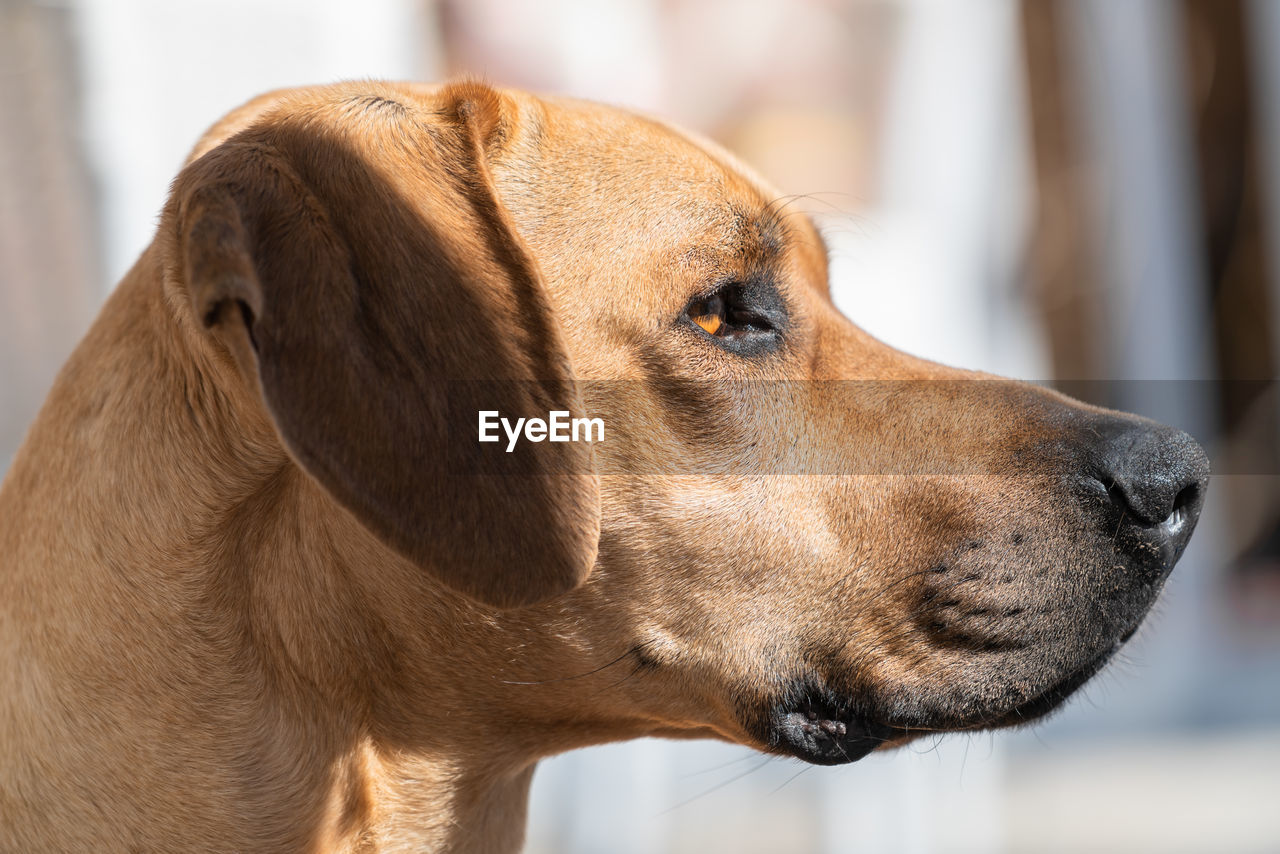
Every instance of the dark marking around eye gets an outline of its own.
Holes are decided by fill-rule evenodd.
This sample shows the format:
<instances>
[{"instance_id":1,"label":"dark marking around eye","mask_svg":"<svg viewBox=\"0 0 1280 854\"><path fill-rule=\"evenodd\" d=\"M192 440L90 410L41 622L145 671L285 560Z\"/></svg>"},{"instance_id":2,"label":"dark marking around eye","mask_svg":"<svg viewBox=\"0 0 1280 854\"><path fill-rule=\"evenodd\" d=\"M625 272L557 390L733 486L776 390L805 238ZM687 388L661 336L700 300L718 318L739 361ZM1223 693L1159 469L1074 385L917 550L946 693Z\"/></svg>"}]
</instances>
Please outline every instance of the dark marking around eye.
<instances>
[{"instance_id":1,"label":"dark marking around eye","mask_svg":"<svg viewBox=\"0 0 1280 854\"><path fill-rule=\"evenodd\" d=\"M740 355L754 355L775 350L779 345L788 320L784 304L776 288L769 282L756 280L744 282L734 280L722 285L708 295L694 298L685 309L683 320L697 328L700 332L725 349Z\"/></svg>"}]
</instances>

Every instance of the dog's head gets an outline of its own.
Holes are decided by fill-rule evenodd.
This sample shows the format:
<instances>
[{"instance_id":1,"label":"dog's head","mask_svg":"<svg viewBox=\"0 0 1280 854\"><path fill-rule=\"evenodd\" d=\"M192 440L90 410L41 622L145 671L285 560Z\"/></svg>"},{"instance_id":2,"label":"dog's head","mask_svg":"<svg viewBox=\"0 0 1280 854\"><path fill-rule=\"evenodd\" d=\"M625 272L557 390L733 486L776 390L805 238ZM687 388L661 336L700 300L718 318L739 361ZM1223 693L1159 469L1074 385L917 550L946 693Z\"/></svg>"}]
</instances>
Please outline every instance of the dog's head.
<instances>
[{"instance_id":1,"label":"dog's head","mask_svg":"<svg viewBox=\"0 0 1280 854\"><path fill-rule=\"evenodd\" d=\"M652 120L586 103L538 99L467 84L436 89L357 84L283 95L216 130L178 181L165 217L168 281L262 406L266 424L298 465L436 592L507 638L501 674L522 698L525 723L612 733L712 734L825 764L848 761L921 732L1018 725L1046 713L1097 672L1138 626L1191 535L1207 484L1207 459L1188 435L1147 421L1087 406L1040 388L940 367L893 350L863 333L831 305L824 240L807 218L786 209L777 193L715 146ZM604 442L477 441L478 411L528 418L561 411L603 422Z\"/></svg>"}]
</instances>

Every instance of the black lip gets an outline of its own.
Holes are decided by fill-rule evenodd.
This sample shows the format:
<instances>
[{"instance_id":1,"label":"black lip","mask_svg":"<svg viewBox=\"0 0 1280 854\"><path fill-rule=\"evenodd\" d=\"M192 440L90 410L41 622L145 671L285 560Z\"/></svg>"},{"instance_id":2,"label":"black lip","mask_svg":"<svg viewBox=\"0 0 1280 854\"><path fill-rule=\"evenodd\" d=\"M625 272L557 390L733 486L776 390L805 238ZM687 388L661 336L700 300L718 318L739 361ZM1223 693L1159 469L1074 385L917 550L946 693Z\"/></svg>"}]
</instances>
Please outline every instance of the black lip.
<instances>
[{"instance_id":1,"label":"black lip","mask_svg":"<svg viewBox=\"0 0 1280 854\"><path fill-rule=\"evenodd\" d=\"M772 752L787 754L817 765L839 765L857 761L887 743L928 732L969 731L1021 726L1032 723L1055 710L1103 668L1115 652L1136 630L1136 626L1115 643L1038 695L993 718L974 722L952 721L948 722L884 723L871 716L852 711L827 699L807 698L790 706L777 706L769 717L767 741Z\"/></svg>"},{"instance_id":2,"label":"black lip","mask_svg":"<svg viewBox=\"0 0 1280 854\"><path fill-rule=\"evenodd\" d=\"M995 720L972 727L976 729L1011 727L1032 723L1055 710L1102 669L1122 643L1136 631L1136 625L1120 640L1100 653L1085 664L1045 691L1033 698L1023 702Z\"/></svg>"},{"instance_id":3,"label":"black lip","mask_svg":"<svg viewBox=\"0 0 1280 854\"><path fill-rule=\"evenodd\" d=\"M862 758L890 740L896 734L893 727L877 723L855 714L835 711L818 703L805 702L795 709L778 708L771 716L769 740L774 751L788 754L817 765L837 765L850 763Z\"/></svg>"}]
</instances>

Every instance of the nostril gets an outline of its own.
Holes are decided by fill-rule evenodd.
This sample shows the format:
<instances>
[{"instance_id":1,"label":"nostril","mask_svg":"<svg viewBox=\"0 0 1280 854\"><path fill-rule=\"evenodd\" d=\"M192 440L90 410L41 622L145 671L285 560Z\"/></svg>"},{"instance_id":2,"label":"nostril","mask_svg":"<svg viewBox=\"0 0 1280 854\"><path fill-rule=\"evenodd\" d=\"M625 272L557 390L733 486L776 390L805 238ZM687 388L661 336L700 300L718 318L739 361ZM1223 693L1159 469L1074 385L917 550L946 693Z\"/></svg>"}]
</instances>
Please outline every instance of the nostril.
<instances>
[{"instance_id":1,"label":"nostril","mask_svg":"<svg viewBox=\"0 0 1280 854\"><path fill-rule=\"evenodd\" d=\"M1147 510L1140 510L1135 506L1124 486L1113 479L1107 489L1107 495L1116 506L1133 520L1145 525L1165 525L1179 515L1184 516L1193 508L1198 506L1201 495L1201 486L1197 483L1189 484L1177 493L1167 513L1162 506L1153 506Z\"/></svg>"},{"instance_id":2,"label":"nostril","mask_svg":"<svg viewBox=\"0 0 1280 854\"><path fill-rule=\"evenodd\" d=\"M1190 508L1197 506L1200 502L1202 494L1202 485L1198 482L1190 484L1179 491L1175 498L1173 505L1173 514L1181 511L1185 511Z\"/></svg>"},{"instance_id":3,"label":"nostril","mask_svg":"<svg viewBox=\"0 0 1280 854\"><path fill-rule=\"evenodd\" d=\"M1107 493L1112 503L1123 511L1128 517L1136 519L1141 518L1139 513L1135 509L1125 489L1117 482L1113 480L1105 486Z\"/></svg>"},{"instance_id":4,"label":"nostril","mask_svg":"<svg viewBox=\"0 0 1280 854\"><path fill-rule=\"evenodd\" d=\"M1185 433L1166 427L1119 422L1094 449L1094 478L1105 489L1110 503L1129 524L1147 528L1182 528L1182 523L1198 515L1208 477L1208 462L1201 448Z\"/></svg>"},{"instance_id":5,"label":"nostril","mask_svg":"<svg viewBox=\"0 0 1280 854\"><path fill-rule=\"evenodd\" d=\"M1167 536L1175 536L1179 534L1186 528L1188 521L1194 521L1199 512L1203 494L1203 487L1201 483L1194 483L1179 491L1175 499L1171 513L1157 526Z\"/></svg>"},{"instance_id":6,"label":"nostril","mask_svg":"<svg viewBox=\"0 0 1280 854\"><path fill-rule=\"evenodd\" d=\"M1110 501L1121 513L1121 518L1129 523L1144 526L1154 526L1160 524L1174 512L1175 495L1180 496L1180 492L1176 494L1169 484L1149 481L1137 478L1113 475L1102 481Z\"/></svg>"}]
</instances>

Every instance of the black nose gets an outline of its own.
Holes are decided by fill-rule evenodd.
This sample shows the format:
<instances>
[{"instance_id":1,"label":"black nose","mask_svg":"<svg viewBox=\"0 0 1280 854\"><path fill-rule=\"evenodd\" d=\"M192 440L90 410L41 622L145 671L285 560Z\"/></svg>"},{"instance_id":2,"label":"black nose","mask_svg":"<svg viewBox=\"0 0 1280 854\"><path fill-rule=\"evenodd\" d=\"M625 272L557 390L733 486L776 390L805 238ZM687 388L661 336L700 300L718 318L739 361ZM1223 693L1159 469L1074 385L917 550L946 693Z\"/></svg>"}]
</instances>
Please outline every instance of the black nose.
<instances>
[{"instance_id":1,"label":"black nose","mask_svg":"<svg viewBox=\"0 0 1280 854\"><path fill-rule=\"evenodd\" d=\"M1093 425L1101 441L1092 448L1092 479L1106 491L1109 521L1115 525L1117 543L1143 562L1167 571L1180 556L1194 528L1201 509L1209 477L1209 462L1204 452L1191 436L1177 429L1137 419L1107 418Z\"/></svg>"}]
</instances>

